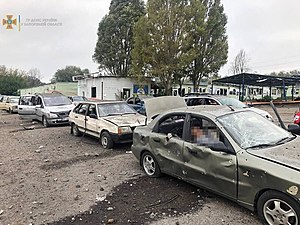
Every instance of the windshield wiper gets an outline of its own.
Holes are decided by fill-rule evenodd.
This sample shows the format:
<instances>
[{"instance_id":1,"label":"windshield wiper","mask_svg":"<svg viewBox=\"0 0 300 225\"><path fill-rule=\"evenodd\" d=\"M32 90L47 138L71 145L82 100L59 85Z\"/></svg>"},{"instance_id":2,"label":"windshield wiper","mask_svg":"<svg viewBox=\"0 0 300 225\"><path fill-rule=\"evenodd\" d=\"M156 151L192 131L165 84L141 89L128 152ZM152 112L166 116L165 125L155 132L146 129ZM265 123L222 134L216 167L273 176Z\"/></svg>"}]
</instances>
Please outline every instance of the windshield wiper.
<instances>
[{"instance_id":1,"label":"windshield wiper","mask_svg":"<svg viewBox=\"0 0 300 225\"><path fill-rule=\"evenodd\" d=\"M285 143L289 141L290 140L294 139L294 135L293 137L285 137L276 142L275 144L277 144L277 145Z\"/></svg>"},{"instance_id":2,"label":"windshield wiper","mask_svg":"<svg viewBox=\"0 0 300 225\"><path fill-rule=\"evenodd\" d=\"M257 148L261 148L268 147L276 145L272 143L268 144L259 144L251 146L246 148L246 150L249 149Z\"/></svg>"}]
</instances>

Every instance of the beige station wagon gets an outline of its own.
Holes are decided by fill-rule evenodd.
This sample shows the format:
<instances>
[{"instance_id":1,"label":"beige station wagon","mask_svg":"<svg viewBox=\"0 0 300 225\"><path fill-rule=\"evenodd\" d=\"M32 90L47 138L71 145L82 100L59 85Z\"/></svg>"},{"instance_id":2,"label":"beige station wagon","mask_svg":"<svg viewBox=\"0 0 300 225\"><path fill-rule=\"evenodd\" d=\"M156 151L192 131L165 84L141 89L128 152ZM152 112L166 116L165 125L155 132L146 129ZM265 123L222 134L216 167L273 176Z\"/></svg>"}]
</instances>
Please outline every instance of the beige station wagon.
<instances>
[{"instance_id":1,"label":"beige station wagon","mask_svg":"<svg viewBox=\"0 0 300 225\"><path fill-rule=\"evenodd\" d=\"M103 147L106 148L112 148L115 143L122 143L131 142L132 138L133 130L138 126L144 126L146 123L146 117L137 113L137 112L125 102L118 101L110 102L94 102L86 101L84 102L80 102L69 115L69 119L71 126L71 133L76 136L78 136L81 134L87 134L99 138Z\"/></svg>"}]
</instances>

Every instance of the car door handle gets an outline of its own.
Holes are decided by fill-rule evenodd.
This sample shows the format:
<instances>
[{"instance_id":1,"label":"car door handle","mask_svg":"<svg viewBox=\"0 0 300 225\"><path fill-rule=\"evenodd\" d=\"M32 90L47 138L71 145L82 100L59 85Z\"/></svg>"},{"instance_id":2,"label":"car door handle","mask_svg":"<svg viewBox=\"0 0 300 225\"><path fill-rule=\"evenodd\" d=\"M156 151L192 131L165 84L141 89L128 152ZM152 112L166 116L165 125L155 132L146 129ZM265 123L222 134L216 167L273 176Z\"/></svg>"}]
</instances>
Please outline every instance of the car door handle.
<instances>
[{"instance_id":1,"label":"car door handle","mask_svg":"<svg viewBox=\"0 0 300 225\"><path fill-rule=\"evenodd\" d=\"M197 151L190 148L187 148L189 153L196 155L197 155Z\"/></svg>"},{"instance_id":2,"label":"car door handle","mask_svg":"<svg viewBox=\"0 0 300 225\"><path fill-rule=\"evenodd\" d=\"M155 137L152 139L156 142L160 142L160 138L159 137Z\"/></svg>"},{"instance_id":3,"label":"car door handle","mask_svg":"<svg viewBox=\"0 0 300 225\"><path fill-rule=\"evenodd\" d=\"M20 107L19 107L20 110L24 109Z\"/></svg>"},{"instance_id":4,"label":"car door handle","mask_svg":"<svg viewBox=\"0 0 300 225\"><path fill-rule=\"evenodd\" d=\"M73 117L78 118L78 116L75 116Z\"/></svg>"}]
</instances>

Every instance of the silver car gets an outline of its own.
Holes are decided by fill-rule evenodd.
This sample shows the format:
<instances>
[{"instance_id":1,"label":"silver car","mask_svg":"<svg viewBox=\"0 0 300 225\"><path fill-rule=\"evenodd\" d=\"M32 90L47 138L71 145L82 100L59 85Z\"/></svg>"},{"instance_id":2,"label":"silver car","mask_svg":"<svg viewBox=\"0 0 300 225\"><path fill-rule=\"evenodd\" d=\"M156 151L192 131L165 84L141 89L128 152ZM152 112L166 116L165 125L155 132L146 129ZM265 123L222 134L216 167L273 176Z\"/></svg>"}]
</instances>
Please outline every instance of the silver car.
<instances>
[{"instance_id":1,"label":"silver car","mask_svg":"<svg viewBox=\"0 0 300 225\"><path fill-rule=\"evenodd\" d=\"M61 94L57 93L45 93L43 94L29 95L21 96L18 107L18 112L21 119L26 119L37 120L43 123L44 126L47 127L51 125L62 124L69 124L69 114L71 110L75 107L69 98Z\"/></svg>"}]
</instances>

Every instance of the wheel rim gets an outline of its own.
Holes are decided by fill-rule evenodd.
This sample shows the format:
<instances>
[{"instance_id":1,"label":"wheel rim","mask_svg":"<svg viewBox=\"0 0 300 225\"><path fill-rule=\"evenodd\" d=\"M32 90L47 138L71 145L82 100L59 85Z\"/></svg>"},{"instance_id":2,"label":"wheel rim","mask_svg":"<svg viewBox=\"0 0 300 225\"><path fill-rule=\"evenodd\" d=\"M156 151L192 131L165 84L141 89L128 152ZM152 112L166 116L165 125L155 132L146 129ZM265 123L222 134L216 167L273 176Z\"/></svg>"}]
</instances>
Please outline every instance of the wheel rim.
<instances>
[{"instance_id":1,"label":"wheel rim","mask_svg":"<svg viewBox=\"0 0 300 225\"><path fill-rule=\"evenodd\" d=\"M282 200L278 199L270 199L264 204L263 209L263 213L266 220L270 225L298 225L298 218L296 213L294 209L286 202Z\"/></svg>"},{"instance_id":2,"label":"wheel rim","mask_svg":"<svg viewBox=\"0 0 300 225\"><path fill-rule=\"evenodd\" d=\"M106 136L103 136L101 140L101 143L104 148L107 148L108 140Z\"/></svg>"},{"instance_id":3,"label":"wheel rim","mask_svg":"<svg viewBox=\"0 0 300 225\"><path fill-rule=\"evenodd\" d=\"M143 159L143 167L145 171L147 174L148 175L154 175L155 171L155 162L152 156L148 155L144 155L146 156Z\"/></svg>"}]
</instances>

